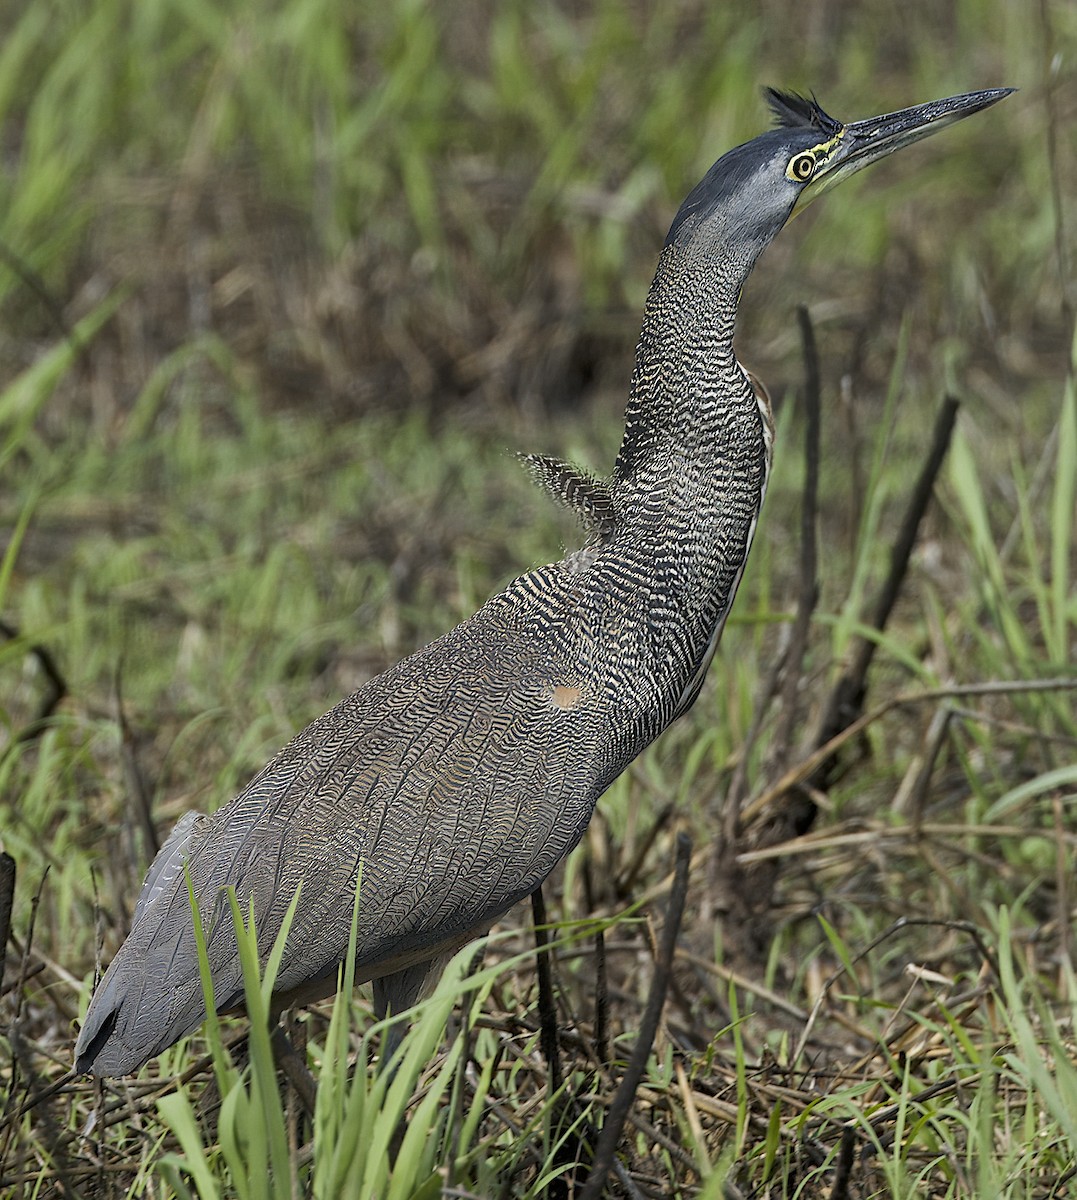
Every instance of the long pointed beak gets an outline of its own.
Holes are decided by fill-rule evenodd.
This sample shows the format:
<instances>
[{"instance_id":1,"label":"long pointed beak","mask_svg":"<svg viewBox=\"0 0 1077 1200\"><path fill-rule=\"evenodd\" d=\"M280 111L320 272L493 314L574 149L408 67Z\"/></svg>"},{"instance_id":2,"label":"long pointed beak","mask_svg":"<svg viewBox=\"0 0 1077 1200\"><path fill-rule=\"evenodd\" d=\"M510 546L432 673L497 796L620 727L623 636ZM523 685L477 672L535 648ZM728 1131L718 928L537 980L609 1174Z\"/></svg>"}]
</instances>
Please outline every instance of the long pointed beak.
<instances>
[{"instance_id":1,"label":"long pointed beak","mask_svg":"<svg viewBox=\"0 0 1077 1200\"><path fill-rule=\"evenodd\" d=\"M897 150L909 145L997 102L1015 90L1011 88L996 88L949 97L846 125L836 139L828 157L819 164L814 178L801 194L796 206L798 211L836 183Z\"/></svg>"}]
</instances>

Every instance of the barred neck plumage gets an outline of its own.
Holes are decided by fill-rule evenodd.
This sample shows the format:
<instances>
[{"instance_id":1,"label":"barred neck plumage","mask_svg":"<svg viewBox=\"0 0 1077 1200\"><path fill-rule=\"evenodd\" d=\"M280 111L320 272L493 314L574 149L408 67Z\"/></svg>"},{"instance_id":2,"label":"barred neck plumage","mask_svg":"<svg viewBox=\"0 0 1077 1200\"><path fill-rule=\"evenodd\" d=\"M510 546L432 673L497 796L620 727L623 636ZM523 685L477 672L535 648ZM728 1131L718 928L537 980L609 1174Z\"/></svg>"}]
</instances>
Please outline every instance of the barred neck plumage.
<instances>
[{"instance_id":1,"label":"barred neck plumage","mask_svg":"<svg viewBox=\"0 0 1077 1200\"><path fill-rule=\"evenodd\" d=\"M663 490L679 512L692 494L704 510L739 493L751 498L750 509L757 514L769 459L769 416L733 353L733 334L739 290L751 269L755 255L740 263L725 259L720 266L714 257L667 243L648 295L627 408L624 437L613 474L612 488L620 523L631 525L638 510L661 507ZM739 472L753 459L757 464L746 477Z\"/></svg>"},{"instance_id":2,"label":"barred neck plumage","mask_svg":"<svg viewBox=\"0 0 1077 1200\"><path fill-rule=\"evenodd\" d=\"M613 489L621 521L632 522L633 507L643 502L648 508L658 500L653 491L675 463L696 464L701 477L689 481L705 490L732 481L720 466L732 454L739 458L749 442L762 451L759 410L751 385L732 351L737 297L753 263L722 262L721 268L709 254L699 254L671 244L664 248L646 303L625 417L625 434L613 475ZM689 480L672 479L675 486ZM718 466L717 476L709 467Z\"/></svg>"},{"instance_id":3,"label":"barred neck plumage","mask_svg":"<svg viewBox=\"0 0 1077 1200\"><path fill-rule=\"evenodd\" d=\"M756 255L740 261L667 243L648 297L628 404L624 437L610 486L614 519L600 559L603 567L602 590L630 585L636 598L627 608L637 615L623 640L635 642L631 653L621 646L615 692L622 704L634 693L640 702L624 741L633 755L694 701L718 642L744 568L763 499L770 462L771 434L769 408L733 355L732 340L737 297Z\"/></svg>"}]
</instances>

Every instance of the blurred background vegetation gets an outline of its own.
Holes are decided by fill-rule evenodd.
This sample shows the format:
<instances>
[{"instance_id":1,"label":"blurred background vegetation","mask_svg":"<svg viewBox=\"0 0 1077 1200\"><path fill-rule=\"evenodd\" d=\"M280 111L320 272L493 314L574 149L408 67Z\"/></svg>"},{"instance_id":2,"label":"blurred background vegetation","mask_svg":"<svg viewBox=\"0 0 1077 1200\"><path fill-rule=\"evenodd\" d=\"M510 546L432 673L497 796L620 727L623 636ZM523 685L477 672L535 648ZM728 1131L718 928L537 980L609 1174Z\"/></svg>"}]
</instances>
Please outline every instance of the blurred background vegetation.
<instances>
[{"instance_id":1,"label":"blurred background vegetation","mask_svg":"<svg viewBox=\"0 0 1077 1200\"><path fill-rule=\"evenodd\" d=\"M40 1110L15 1121L15 1107L63 1070L96 963L119 943L157 833L188 808L220 805L300 726L385 666L444 630L520 569L557 557L576 531L530 488L511 451L550 451L606 472L612 465L643 298L667 224L684 195L719 154L767 126L760 84L814 91L826 110L849 120L984 86L1021 88L1001 105L857 178L798 219L766 255L743 297L737 353L770 386L780 425L773 486L726 639L701 702L608 796L554 903L558 916L584 915L581 862L634 867L627 886L589 894L612 912L664 878L676 825L707 846L796 600L801 463L799 304L809 306L821 350L823 383L822 590L804 682L799 742L885 568L893 530L943 394L963 400L958 440L872 685L877 701L907 689L1072 676L1075 600L1073 332L1077 159L1077 8L1066 0L651 2L632 0L398 0L44 0L0 14L0 610L8 637L0 646L0 836L19 868L6 999L8 1095L0 1187L79 1186L76 1164L110 1150L41 1133ZM996 935L1000 908L1015 905L1036 989L1067 1002L1074 745L1073 695L1061 690L947 707L947 735L925 759L933 712L919 709L870 730L861 768L830 800L821 835L902 825L908 812L890 803L926 760L930 814L962 826L927 855L919 841L796 857L777 885L769 946L754 975L808 1010L827 974L901 915L960 918ZM743 1124L679 1125L697 1174L672 1157L667 1173L690 1190L730 1150L756 1186L776 1162L749 1130L767 1102L742 1090ZM939 933L902 939L849 990L891 1004L903 961L930 957ZM1028 1196L1073 1156L1056 1122L1049 1154L998 1167L995 1194L1015 1178ZM697 872L687 936L697 954L720 966L725 942ZM766 725L750 747L749 792L760 790L777 755ZM760 1017L752 1052L779 1054L782 1032ZM89 1084L51 1121L74 1128L91 1102ZM66 685L54 712L39 646ZM939 973L977 974L956 943ZM977 1195L955 1170L934 1194ZM47 867L32 942L30 905ZM813 914L829 903L827 936Z\"/></svg>"}]
</instances>

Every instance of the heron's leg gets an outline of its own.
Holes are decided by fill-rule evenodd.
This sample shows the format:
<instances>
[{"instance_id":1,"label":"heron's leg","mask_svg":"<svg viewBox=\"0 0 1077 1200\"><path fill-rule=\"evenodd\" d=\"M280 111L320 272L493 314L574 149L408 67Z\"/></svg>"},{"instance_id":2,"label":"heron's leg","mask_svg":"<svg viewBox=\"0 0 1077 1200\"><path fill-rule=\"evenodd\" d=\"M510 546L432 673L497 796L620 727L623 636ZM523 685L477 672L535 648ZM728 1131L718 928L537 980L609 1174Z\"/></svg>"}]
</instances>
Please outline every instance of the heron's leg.
<instances>
[{"instance_id":1,"label":"heron's leg","mask_svg":"<svg viewBox=\"0 0 1077 1200\"><path fill-rule=\"evenodd\" d=\"M275 1021L271 1033L271 1046L275 1063L291 1084L310 1118L314 1116L317 1094L317 1084L307 1066L304 1058L296 1049L282 1025Z\"/></svg>"},{"instance_id":2,"label":"heron's leg","mask_svg":"<svg viewBox=\"0 0 1077 1200\"><path fill-rule=\"evenodd\" d=\"M416 963L402 970L373 980L373 996L375 1013L380 1021L390 1015L397 1015L413 1007L424 995L428 985L436 978L436 958ZM405 1021L397 1021L385 1032L379 1070L385 1070L395 1055L404 1036L407 1026Z\"/></svg>"},{"instance_id":3,"label":"heron's leg","mask_svg":"<svg viewBox=\"0 0 1077 1200\"><path fill-rule=\"evenodd\" d=\"M562 1082L562 1075L558 1039L556 1000L553 985L546 911L541 884L531 895L536 953L536 966L539 989L539 1007L540 1041L549 1072L549 1090L551 1094L558 1092Z\"/></svg>"}]
</instances>

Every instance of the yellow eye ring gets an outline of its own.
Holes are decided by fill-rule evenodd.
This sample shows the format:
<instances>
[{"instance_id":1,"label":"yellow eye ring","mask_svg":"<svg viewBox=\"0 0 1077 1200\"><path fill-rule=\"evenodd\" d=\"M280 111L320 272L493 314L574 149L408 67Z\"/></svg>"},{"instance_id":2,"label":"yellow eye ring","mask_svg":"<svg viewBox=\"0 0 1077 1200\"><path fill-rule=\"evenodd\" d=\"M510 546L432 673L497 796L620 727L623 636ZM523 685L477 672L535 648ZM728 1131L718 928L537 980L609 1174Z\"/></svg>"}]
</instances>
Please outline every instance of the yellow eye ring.
<instances>
[{"instance_id":1,"label":"yellow eye ring","mask_svg":"<svg viewBox=\"0 0 1077 1200\"><path fill-rule=\"evenodd\" d=\"M790 162L787 172L788 176L796 182L805 183L812 177L816 168L816 160L810 152L805 152L795 156Z\"/></svg>"}]
</instances>

